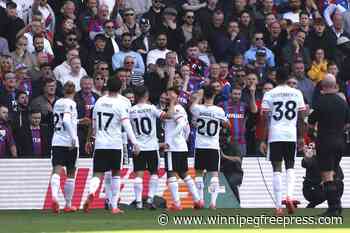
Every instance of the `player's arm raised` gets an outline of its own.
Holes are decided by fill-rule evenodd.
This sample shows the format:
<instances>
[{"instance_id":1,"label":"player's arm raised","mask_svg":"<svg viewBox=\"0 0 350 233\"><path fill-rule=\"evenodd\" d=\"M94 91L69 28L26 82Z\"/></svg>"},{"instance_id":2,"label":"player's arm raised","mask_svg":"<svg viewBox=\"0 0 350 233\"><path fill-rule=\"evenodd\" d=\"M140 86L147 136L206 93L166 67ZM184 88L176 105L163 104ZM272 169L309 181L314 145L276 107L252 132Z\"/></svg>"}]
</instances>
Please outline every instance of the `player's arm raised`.
<instances>
[{"instance_id":1,"label":"player's arm raised","mask_svg":"<svg viewBox=\"0 0 350 233\"><path fill-rule=\"evenodd\" d=\"M256 90L256 85L251 85L251 87L249 89L251 95L250 100L249 107L250 105L250 112L255 114L256 113L258 112L258 108L257 108L255 96Z\"/></svg>"}]
</instances>

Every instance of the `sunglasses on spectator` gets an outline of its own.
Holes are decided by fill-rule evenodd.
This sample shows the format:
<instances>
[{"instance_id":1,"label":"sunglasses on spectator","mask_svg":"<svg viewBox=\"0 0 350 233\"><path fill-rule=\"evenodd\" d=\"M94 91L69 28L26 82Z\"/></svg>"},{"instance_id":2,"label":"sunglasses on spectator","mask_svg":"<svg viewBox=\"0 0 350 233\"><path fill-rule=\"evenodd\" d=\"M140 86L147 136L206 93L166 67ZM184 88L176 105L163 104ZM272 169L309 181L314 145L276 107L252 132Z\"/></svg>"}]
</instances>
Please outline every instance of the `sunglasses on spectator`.
<instances>
[{"instance_id":1,"label":"sunglasses on spectator","mask_svg":"<svg viewBox=\"0 0 350 233\"><path fill-rule=\"evenodd\" d=\"M105 28L109 29L113 29L115 27L113 26L105 26Z\"/></svg>"},{"instance_id":2,"label":"sunglasses on spectator","mask_svg":"<svg viewBox=\"0 0 350 233\"><path fill-rule=\"evenodd\" d=\"M69 42L70 41L77 41L77 38L74 38L70 37L72 38L67 38Z\"/></svg>"},{"instance_id":3,"label":"sunglasses on spectator","mask_svg":"<svg viewBox=\"0 0 350 233\"><path fill-rule=\"evenodd\" d=\"M289 81L286 83L289 85L297 85L297 82Z\"/></svg>"},{"instance_id":4,"label":"sunglasses on spectator","mask_svg":"<svg viewBox=\"0 0 350 233\"><path fill-rule=\"evenodd\" d=\"M105 79L101 77L97 77L99 78L95 78L96 81L103 80Z\"/></svg>"},{"instance_id":5,"label":"sunglasses on spectator","mask_svg":"<svg viewBox=\"0 0 350 233\"><path fill-rule=\"evenodd\" d=\"M256 40L263 40L263 37L256 37Z\"/></svg>"},{"instance_id":6,"label":"sunglasses on spectator","mask_svg":"<svg viewBox=\"0 0 350 233\"><path fill-rule=\"evenodd\" d=\"M195 17L193 16L186 16L186 18L193 19Z\"/></svg>"},{"instance_id":7,"label":"sunglasses on spectator","mask_svg":"<svg viewBox=\"0 0 350 233\"><path fill-rule=\"evenodd\" d=\"M108 67L101 67L98 69L103 70L108 70Z\"/></svg>"},{"instance_id":8,"label":"sunglasses on spectator","mask_svg":"<svg viewBox=\"0 0 350 233\"><path fill-rule=\"evenodd\" d=\"M134 16L134 13L125 13L124 16Z\"/></svg>"},{"instance_id":9,"label":"sunglasses on spectator","mask_svg":"<svg viewBox=\"0 0 350 233\"><path fill-rule=\"evenodd\" d=\"M129 62L125 62L125 64L134 64L134 62L132 61L127 61Z\"/></svg>"}]
</instances>

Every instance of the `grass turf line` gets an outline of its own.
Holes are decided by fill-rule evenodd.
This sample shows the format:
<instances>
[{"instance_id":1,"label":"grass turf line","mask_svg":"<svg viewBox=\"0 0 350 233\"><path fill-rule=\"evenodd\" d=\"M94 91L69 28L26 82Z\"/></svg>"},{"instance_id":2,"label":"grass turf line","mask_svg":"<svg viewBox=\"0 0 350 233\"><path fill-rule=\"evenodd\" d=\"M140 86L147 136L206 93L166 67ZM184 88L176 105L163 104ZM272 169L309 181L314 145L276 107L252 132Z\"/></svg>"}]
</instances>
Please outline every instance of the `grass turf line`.
<instances>
[{"instance_id":1,"label":"grass turf line","mask_svg":"<svg viewBox=\"0 0 350 233\"><path fill-rule=\"evenodd\" d=\"M226 230L241 229L238 225L175 225L170 223L166 226L160 226L157 221L157 217L164 211L150 211L148 210L138 211L129 208L124 215L112 215L108 212L103 210L92 210L91 213L86 214L82 212L56 215L48 211L34 211L30 210L22 211L0 211L0 233L37 233L41 232L54 233L70 232L79 233L108 233L121 230L127 232L140 232L140 230L152 230L152 232L159 230L176 230L174 232L181 232L177 229L195 230L203 232L229 232ZM181 212L173 213L168 213L170 218L174 216L214 216L218 215L233 216L237 215L246 216L258 216L264 214L269 216L273 216L273 209L224 209L213 211L207 209L198 211L190 210L185 210ZM332 227L337 229L333 232L350 232L350 209L344 209L343 216L343 225L288 225L286 230L300 229L304 229L303 232L308 232L316 228L321 228L326 229L328 233ZM322 209L298 209L296 216L315 216L323 211ZM264 229L264 232L275 232L283 227L282 225L265 225L260 227ZM243 227L245 232L257 232L253 225ZM318 233L323 233L323 231L318 231Z\"/></svg>"}]
</instances>

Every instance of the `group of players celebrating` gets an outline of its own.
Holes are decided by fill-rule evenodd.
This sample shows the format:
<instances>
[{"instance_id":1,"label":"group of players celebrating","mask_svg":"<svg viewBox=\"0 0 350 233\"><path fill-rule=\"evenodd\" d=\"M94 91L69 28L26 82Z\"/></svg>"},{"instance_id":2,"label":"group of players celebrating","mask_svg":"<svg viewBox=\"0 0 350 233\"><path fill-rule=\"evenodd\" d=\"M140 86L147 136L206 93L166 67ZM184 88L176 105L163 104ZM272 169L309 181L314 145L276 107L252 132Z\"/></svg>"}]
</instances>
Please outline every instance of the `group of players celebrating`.
<instances>
[{"instance_id":1,"label":"group of players celebrating","mask_svg":"<svg viewBox=\"0 0 350 233\"><path fill-rule=\"evenodd\" d=\"M150 208L155 208L153 199L158 187L158 178L157 174L160 148L165 152L165 167L167 174L167 182L173 201L170 209L175 211L182 210L179 192L178 176L184 181L194 200L194 208L200 209L204 207L204 189L203 172L211 173L211 179L209 185L211 197L209 208L216 209L216 201L219 191L219 181L220 159L222 152L220 148L219 137L221 128L229 126L224 110L214 104L215 93L210 86L206 86L194 94L190 109L192 126L196 128L195 143L195 162L196 176L194 180L188 173L188 149L187 140L190 133L190 123L186 111L178 102L178 91L172 87L167 90L168 106L166 111L159 110L148 102L148 90L144 87L135 88L136 105L132 106L129 100L120 94L122 83L119 79L110 78L107 83L107 93L98 99L93 109L91 130L85 150L93 151L93 175L89 183L88 196L83 206L84 212L89 212L103 176L105 177L105 188L112 214L124 213L118 206L121 182L120 171L123 161L123 147L128 143L132 145L133 162L135 175L134 188L137 209L143 208L142 196L143 186L143 173L146 169L151 173L147 203ZM266 123L264 128L266 139L260 146L261 151L269 155L273 169L273 190L275 195L276 215L283 215L282 200L282 161L284 161L287 173L287 194L286 203L289 213L294 213L293 192L295 180L294 169L294 159L298 148L303 148L304 120L305 105L301 91L286 85L287 76L280 70L277 75L279 85L264 95L262 103L262 113ZM72 100L76 90L72 82L67 82L64 86L65 97L58 100L54 106L54 134L52 142L52 159L53 171L50 182L52 193L52 208L54 213L59 213L58 193L60 186L60 174L62 167L66 168L67 177L64 187L64 195L66 204L63 212L73 212L78 209L72 205L72 199L74 188L75 165L78 156L77 117L76 103ZM157 119L163 121L165 143L159 144L156 129ZM332 181L332 175L328 173L325 177L325 184L333 193L328 195L336 195ZM329 212L339 211L340 205L340 200L331 200ZM316 112L310 120L314 125L322 113ZM340 159L331 162L331 166L336 166ZM327 172L334 167L326 167Z\"/></svg>"}]
</instances>

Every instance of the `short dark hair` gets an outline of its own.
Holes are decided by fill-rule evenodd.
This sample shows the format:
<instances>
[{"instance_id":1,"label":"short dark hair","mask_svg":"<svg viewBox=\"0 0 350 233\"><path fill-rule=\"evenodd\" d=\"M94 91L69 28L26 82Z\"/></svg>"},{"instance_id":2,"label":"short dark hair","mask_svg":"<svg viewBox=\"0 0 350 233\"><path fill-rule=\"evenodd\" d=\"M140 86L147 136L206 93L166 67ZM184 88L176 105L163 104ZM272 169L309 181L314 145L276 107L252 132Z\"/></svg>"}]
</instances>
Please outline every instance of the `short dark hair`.
<instances>
[{"instance_id":1,"label":"short dark hair","mask_svg":"<svg viewBox=\"0 0 350 233\"><path fill-rule=\"evenodd\" d=\"M121 37L122 39L127 36L130 37L132 37L131 33L127 32L126 32L122 34Z\"/></svg>"},{"instance_id":2,"label":"short dark hair","mask_svg":"<svg viewBox=\"0 0 350 233\"><path fill-rule=\"evenodd\" d=\"M137 87L135 88L133 93L134 93L136 99L138 100L145 97L148 93L148 88L144 86L139 86L141 87Z\"/></svg>"},{"instance_id":3,"label":"short dark hair","mask_svg":"<svg viewBox=\"0 0 350 233\"><path fill-rule=\"evenodd\" d=\"M212 86L208 85L210 86L205 86L203 89L203 97L206 99L210 99L214 97L215 96Z\"/></svg>"},{"instance_id":4,"label":"short dark hair","mask_svg":"<svg viewBox=\"0 0 350 233\"><path fill-rule=\"evenodd\" d=\"M166 90L168 91L172 91L176 93L178 96L180 94L179 90L175 87L173 86L171 87L170 87Z\"/></svg>"},{"instance_id":5,"label":"short dark hair","mask_svg":"<svg viewBox=\"0 0 350 233\"><path fill-rule=\"evenodd\" d=\"M276 81L281 84L286 82L289 78L289 71L287 67L278 67L276 71Z\"/></svg>"},{"instance_id":6,"label":"short dark hair","mask_svg":"<svg viewBox=\"0 0 350 233\"><path fill-rule=\"evenodd\" d=\"M107 87L109 92L115 93L119 92L122 86L122 81L118 78L109 78L107 81Z\"/></svg>"},{"instance_id":7,"label":"short dark hair","mask_svg":"<svg viewBox=\"0 0 350 233\"><path fill-rule=\"evenodd\" d=\"M40 109L35 107L36 108L32 108L30 111L30 114L34 114L41 113Z\"/></svg>"},{"instance_id":8,"label":"short dark hair","mask_svg":"<svg viewBox=\"0 0 350 233\"><path fill-rule=\"evenodd\" d=\"M64 84L63 88L64 90L64 94L66 95L70 95L75 93L76 89L75 85L72 81L68 81Z\"/></svg>"},{"instance_id":9,"label":"short dark hair","mask_svg":"<svg viewBox=\"0 0 350 233\"><path fill-rule=\"evenodd\" d=\"M16 94L16 99L17 99L21 96L19 95L23 95L23 94L27 96L28 96L27 92L23 91L18 91Z\"/></svg>"}]
</instances>

